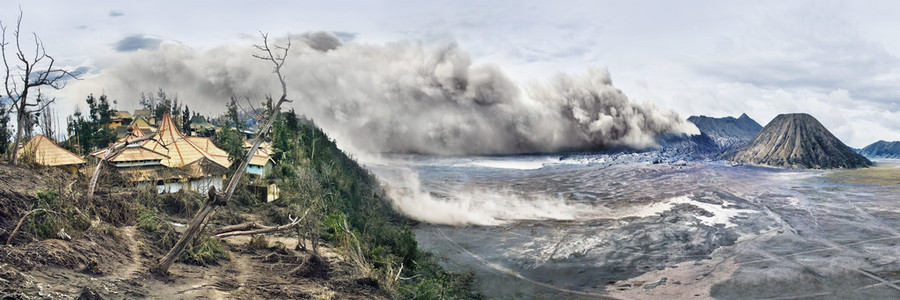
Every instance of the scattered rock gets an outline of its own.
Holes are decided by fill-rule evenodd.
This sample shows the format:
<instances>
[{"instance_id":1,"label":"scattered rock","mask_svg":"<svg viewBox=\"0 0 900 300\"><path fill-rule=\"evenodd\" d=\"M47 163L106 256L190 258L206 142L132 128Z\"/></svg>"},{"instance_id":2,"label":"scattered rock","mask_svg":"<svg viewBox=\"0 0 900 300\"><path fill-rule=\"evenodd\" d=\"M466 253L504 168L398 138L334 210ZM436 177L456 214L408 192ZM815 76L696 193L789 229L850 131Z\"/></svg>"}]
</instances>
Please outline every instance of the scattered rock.
<instances>
[{"instance_id":1,"label":"scattered rock","mask_svg":"<svg viewBox=\"0 0 900 300\"><path fill-rule=\"evenodd\" d=\"M643 288L649 290L649 289L653 289L659 286L665 285L668 279L666 278L668 277L662 277L659 282L647 284L643 286Z\"/></svg>"}]
</instances>

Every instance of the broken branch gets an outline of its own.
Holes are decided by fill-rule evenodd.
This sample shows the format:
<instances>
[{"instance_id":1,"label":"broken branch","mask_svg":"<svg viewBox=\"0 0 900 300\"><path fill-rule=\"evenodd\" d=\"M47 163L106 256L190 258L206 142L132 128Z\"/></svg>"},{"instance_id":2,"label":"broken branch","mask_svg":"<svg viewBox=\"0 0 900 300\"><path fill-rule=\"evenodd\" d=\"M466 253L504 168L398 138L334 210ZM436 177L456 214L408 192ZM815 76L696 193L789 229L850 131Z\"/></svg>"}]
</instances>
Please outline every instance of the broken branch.
<instances>
[{"instance_id":1,"label":"broken branch","mask_svg":"<svg viewBox=\"0 0 900 300\"><path fill-rule=\"evenodd\" d=\"M223 227L222 229L218 230L214 237L221 238L243 235L252 235L273 232L287 230L299 224L305 217L308 214L309 210L308 208L302 217L296 218L290 217L292 222L284 225L276 226L265 226L254 223L253 222L229 226ZM259 228L252 230L245 230L251 228Z\"/></svg>"},{"instance_id":2,"label":"broken branch","mask_svg":"<svg viewBox=\"0 0 900 300\"><path fill-rule=\"evenodd\" d=\"M126 149L128 145L148 140L154 137L156 134L155 132L148 135L131 140L127 140L124 142L116 145L107 149L106 153L103 157L98 163L93 173L88 189L87 196L88 200L92 200L98 178L102 167L107 160L112 157L120 153Z\"/></svg>"},{"instance_id":3,"label":"broken branch","mask_svg":"<svg viewBox=\"0 0 900 300\"><path fill-rule=\"evenodd\" d=\"M21 217L16 226L8 238L6 242L7 247L11 242L16 233L18 232L21 226L27 217L32 214L39 211L48 212L52 213L57 214L55 211L44 209L34 209L27 212Z\"/></svg>"}]
</instances>

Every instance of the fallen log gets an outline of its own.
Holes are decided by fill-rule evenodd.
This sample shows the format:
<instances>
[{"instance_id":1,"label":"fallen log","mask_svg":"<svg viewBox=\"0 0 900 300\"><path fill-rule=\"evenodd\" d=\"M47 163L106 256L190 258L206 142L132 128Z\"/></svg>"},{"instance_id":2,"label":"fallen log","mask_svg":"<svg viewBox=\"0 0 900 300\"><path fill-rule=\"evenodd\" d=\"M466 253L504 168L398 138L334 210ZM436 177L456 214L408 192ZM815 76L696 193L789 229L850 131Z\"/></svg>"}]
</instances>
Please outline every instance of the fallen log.
<instances>
[{"instance_id":1,"label":"fallen log","mask_svg":"<svg viewBox=\"0 0 900 300\"><path fill-rule=\"evenodd\" d=\"M216 231L217 233L213 237L220 238L243 235L252 235L273 232L286 230L292 228L300 223L308 213L310 209L307 209L303 216L298 218L288 217L291 219L291 223L278 226L265 226L252 222L229 226L224 227ZM256 228L258 229L248 230L251 228Z\"/></svg>"},{"instance_id":2,"label":"fallen log","mask_svg":"<svg viewBox=\"0 0 900 300\"><path fill-rule=\"evenodd\" d=\"M192 221L185 233L172 249L161 259L157 265L151 268L152 273L164 276L168 274L168 269L174 261L182 252L187 242L192 241L195 235L199 233L199 229L205 228L204 221L214 209L213 204L224 206L230 201L241 178L245 172L251 159L259 148L265 136L272 127L279 114L283 102L293 102L287 98L286 83L282 74L281 69L288 55L290 47L290 39L285 46L269 45L267 34L261 34L263 41L262 45L254 45L256 49L263 51L262 55L253 55L254 57L269 61L274 64L274 72L280 81L282 89L282 95L272 108L267 120L257 133L252 145L246 154L244 159L231 177L223 195L213 198L214 190L210 192L210 196L214 201L210 204L208 200ZM279 50L284 52L278 54Z\"/></svg>"}]
</instances>

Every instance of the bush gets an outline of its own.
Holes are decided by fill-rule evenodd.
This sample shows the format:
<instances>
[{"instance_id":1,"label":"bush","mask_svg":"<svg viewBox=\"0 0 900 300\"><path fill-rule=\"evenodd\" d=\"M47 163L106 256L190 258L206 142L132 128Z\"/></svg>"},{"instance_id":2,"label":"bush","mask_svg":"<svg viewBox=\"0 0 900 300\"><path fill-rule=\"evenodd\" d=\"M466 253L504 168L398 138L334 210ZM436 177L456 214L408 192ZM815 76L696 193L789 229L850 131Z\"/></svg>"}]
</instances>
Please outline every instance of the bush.
<instances>
[{"instance_id":1,"label":"bush","mask_svg":"<svg viewBox=\"0 0 900 300\"><path fill-rule=\"evenodd\" d=\"M187 245L178 260L180 262L202 266L213 265L217 265L220 261L229 259L228 253L221 241L215 238L208 236L199 237L194 243Z\"/></svg>"},{"instance_id":2,"label":"bush","mask_svg":"<svg viewBox=\"0 0 900 300\"><path fill-rule=\"evenodd\" d=\"M161 249L168 249L172 247L179 237L177 233L171 225L159 218L155 211L147 208L142 208L139 212L137 227L150 235L150 237L154 244Z\"/></svg>"},{"instance_id":3,"label":"bush","mask_svg":"<svg viewBox=\"0 0 900 300\"><path fill-rule=\"evenodd\" d=\"M175 193L168 193L157 196L160 198L159 204L159 208L166 212L167 214L176 216L189 218L193 216L202 205L202 197L199 193L190 190L182 189Z\"/></svg>"},{"instance_id":4,"label":"bush","mask_svg":"<svg viewBox=\"0 0 900 300\"><path fill-rule=\"evenodd\" d=\"M69 236L82 232L90 227L90 220L85 214L74 207L71 201L59 197L58 191L42 189L35 192L35 196L37 199L33 209L43 209L30 215L24 229L40 238L64 238L59 233L65 232Z\"/></svg>"},{"instance_id":5,"label":"bush","mask_svg":"<svg viewBox=\"0 0 900 300\"><path fill-rule=\"evenodd\" d=\"M247 246L251 249L256 250L267 249L269 248L269 244L264 235L255 235L251 237L251 238L248 242Z\"/></svg>"}]
</instances>

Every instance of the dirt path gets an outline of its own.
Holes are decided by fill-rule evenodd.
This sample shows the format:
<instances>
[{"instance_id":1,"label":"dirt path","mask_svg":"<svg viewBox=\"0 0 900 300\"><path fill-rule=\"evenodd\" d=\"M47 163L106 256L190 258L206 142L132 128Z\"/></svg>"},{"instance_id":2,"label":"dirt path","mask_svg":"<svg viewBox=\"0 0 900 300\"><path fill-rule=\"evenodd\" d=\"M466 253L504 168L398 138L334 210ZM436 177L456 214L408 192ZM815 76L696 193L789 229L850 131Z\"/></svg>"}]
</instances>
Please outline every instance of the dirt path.
<instances>
[{"instance_id":1,"label":"dirt path","mask_svg":"<svg viewBox=\"0 0 900 300\"><path fill-rule=\"evenodd\" d=\"M135 226L121 227L120 232L130 252L130 262L126 263L113 274L109 275L123 279L132 278L134 274L143 268L143 261L140 254L140 250L135 239L136 230Z\"/></svg>"}]
</instances>

